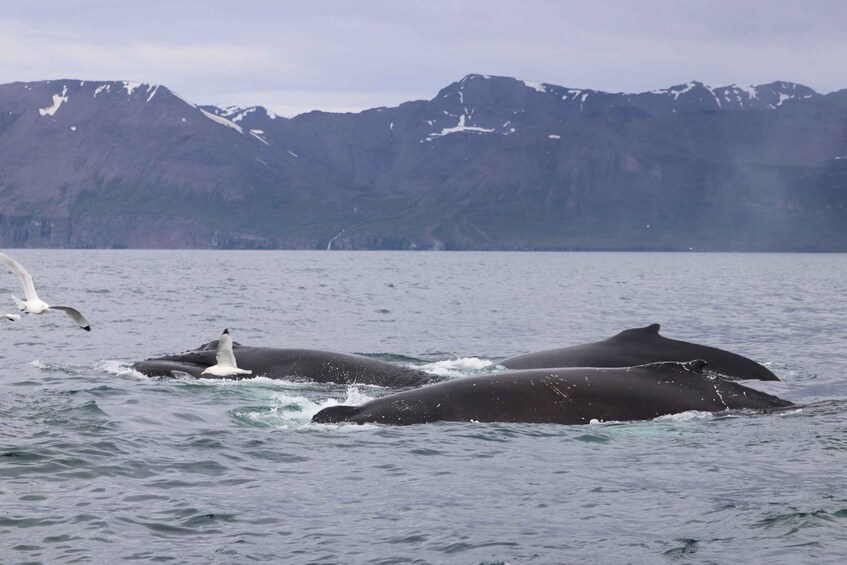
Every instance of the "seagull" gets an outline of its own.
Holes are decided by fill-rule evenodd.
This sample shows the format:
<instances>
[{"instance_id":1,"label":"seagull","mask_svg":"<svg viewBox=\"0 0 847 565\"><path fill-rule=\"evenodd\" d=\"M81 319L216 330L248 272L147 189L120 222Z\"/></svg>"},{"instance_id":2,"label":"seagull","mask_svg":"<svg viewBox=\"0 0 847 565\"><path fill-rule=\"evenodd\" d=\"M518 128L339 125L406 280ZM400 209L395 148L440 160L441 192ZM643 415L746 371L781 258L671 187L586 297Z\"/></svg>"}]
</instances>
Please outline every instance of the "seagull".
<instances>
[{"instance_id":1,"label":"seagull","mask_svg":"<svg viewBox=\"0 0 847 565\"><path fill-rule=\"evenodd\" d=\"M233 351L233 344L231 336L227 328L225 329L218 341L216 356L216 365L210 366L202 371L201 376L207 374L218 377L228 377L238 375L248 375L252 374L252 370L239 369L236 364L236 360Z\"/></svg>"},{"instance_id":2,"label":"seagull","mask_svg":"<svg viewBox=\"0 0 847 565\"><path fill-rule=\"evenodd\" d=\"M7 320L14 321L20 320L21 316L17 314L6 313L4 312L0 312L0 318L6 318Z\"/></svg>"},{"instance_id":3,"label":"seagull","mask_svg":"<svg viewBox=\"0 0 847 565\"><path fill-rule=\"evenodd\" d=\"M30 314L37 314L48 313L54 310L64 311L69 316L85 331L91 331L90 325L80 312L73 308L66 306L50 306L38 297L34 285L32 277L26 269L18 262L14 259L0 252L0 262L4 263L21 278L26 300L20 300L12 294L12 299L14 300L21 311Z\"/></svg>"}]
</instances>

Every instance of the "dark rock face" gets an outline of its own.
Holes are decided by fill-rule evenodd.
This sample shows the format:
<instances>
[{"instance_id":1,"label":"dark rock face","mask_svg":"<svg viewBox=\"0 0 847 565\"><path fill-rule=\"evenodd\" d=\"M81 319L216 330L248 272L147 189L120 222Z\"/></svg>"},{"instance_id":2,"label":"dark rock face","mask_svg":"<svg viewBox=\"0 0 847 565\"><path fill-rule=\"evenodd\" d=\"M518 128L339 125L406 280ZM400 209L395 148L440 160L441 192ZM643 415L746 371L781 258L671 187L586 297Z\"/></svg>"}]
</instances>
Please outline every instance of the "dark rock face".
<instances>
[{"instance_id":1,"label":"dark rock face","mask_svg":"<svg viewBox=\"0 0 847 565\"><path fill-rule=\"evenodd\" d=\"M823 96L802 85L780 82L752 87L710 87L694 82L641 94L617 94L471 74L441 90L435 98L351 114L308 113L287 120L260 108L197 107L162 86L122 82L54 81L0 85L0 247L153 247L393 249L597 249L847 251L847 90Z\"/></svg>"}]
</instances>

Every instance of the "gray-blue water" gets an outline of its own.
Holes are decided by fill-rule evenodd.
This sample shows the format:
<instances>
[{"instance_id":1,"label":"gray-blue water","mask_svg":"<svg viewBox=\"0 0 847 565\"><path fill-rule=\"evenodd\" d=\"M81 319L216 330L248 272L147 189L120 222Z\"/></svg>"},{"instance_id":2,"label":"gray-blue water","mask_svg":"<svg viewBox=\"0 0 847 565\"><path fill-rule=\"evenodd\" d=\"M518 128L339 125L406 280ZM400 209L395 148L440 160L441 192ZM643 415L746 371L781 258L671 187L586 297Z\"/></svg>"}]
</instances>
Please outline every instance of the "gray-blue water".
<instances>
[{"instance_id":1,"label":"gray-blue water","mask_svg":"<svg viewBox=\"0 0 847 565\"><path fill-rule=\"evenodd\" d=\"M45 251L8 250L31 270L44 300L79 307L95 328L89 335L59 312L0 324L0 562L83 563L142 561L185 563L648 563L682 561L709 563L842 563L847 552L847 298L847 255L507 253ZM341 401L359 402L386 392L377 388L298 384L258 379L236 382L147 379L128 369L131 361L197 347L229 327L237 341L249 345L316 348L420 359L433 371L457 378L480 371L488 361L528 351L592 341L653 321L663 324L663 335L730 349L767 364L784 382L756 386L806 406L780 414L733 417L689 413L647 422L580 426L443 423L400 428L310 425L308 420L320 407ZM0 295L21 291L16 276L0 271Z\"/></svg>"}]
</instances>

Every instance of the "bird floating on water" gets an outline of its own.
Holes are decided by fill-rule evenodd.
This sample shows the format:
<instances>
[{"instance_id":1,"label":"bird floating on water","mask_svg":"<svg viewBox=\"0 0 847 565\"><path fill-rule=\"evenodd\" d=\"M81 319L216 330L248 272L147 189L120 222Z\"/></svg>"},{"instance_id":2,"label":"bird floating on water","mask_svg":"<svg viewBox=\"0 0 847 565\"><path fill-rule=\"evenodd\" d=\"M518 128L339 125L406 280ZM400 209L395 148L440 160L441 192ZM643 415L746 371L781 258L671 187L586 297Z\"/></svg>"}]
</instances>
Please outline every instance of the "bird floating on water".
<instances>
[{"instance_id":1,"label":"bird floating on water","mask_svg":"<svg viewBox=\"0 0 847 565\"><path fill-rule=\"evenodd\" d=\"M69 316L83 329L87 331L91 331L90 324L79 311L71 307L65 306L50 306L38 297L34 285L32 276L29 273L19 262L0 251L0 261L4 263L14 272L20 276L26 300L21 300L13 295L11 296L21 311L30 314L36 314L49 313L54 310L63 311ZM10 315L15 316L19 319L19 315Z\"/></svg>"},{"instance_id":2,"label":"bird floating on water","mask_svg":"<svg viewBox=\"0 0 847 565\"><path fill-rule=\"evenodd\" d=\"M21 316L17 314L6 313L4 312L0 312L0 318L6 318L6 319L11 321L15 321L20 320Z\"/></svg>"},{"instance_id":3,"label":"bird floating on water","mask_svg":"<svg viewBox=\"0 0 847 565\"><path fill-rule=\"evenodd\" d=\"M202 371L201 376L206 375L210 375L218 377L228 377L238 375L248 375L253 374L251 370L238 369L233 351L233 342L228 329L225 329L218 341L216 353L216 365L210 366Z\"/></svg>"}]
</instances>

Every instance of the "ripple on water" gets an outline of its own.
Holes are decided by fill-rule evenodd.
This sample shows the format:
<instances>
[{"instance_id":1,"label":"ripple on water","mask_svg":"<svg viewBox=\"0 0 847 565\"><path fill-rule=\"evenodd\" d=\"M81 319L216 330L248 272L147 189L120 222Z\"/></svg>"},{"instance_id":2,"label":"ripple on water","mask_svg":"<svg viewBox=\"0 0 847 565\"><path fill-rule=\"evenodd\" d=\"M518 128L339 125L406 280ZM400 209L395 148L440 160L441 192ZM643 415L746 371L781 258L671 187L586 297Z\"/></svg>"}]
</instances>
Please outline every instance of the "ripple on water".
<instances>
[{"instance_id":1,"label":"ripple on water","mask_svg":"<svg viewBox=\"0 0 847 565\"><path fill-rule=\"evenodd\" d=\"M794 510L788 512L774 513L752 524L752 527L768 530L774 529L783 531L783 535L790 535L796 533L805 528L830 527L835 524L841 526L839 512L845 512L842 510L833 513L823 510L804 511Z\"/></svg>"},{"instance_id":2,"label":"ripple on water","mask_svg":"<svg viewBox=\"0 0 847 565\"><path fill-rule=\"evenodd\" d=\"M664 552L663 555L672 559L681 559L697 552L700 542L699 540L688 538L674 540L681 545L679 545Z\"/></svg>"},{"instance_id":3,"label":"ripple on water","mask_svg":"<svg viewBox=\"0 0 847 565\"><path fill-rule=\"evenodd\" d=\"M89 335L41 320L0 329L7 338L1 353L6 371L0 380L0 561L41 563L147 561L202 563L284 562L403 563L711 562L840 563L844 560L847 483L841 473L847 405L844 370L843 280L847 279L847 256L676 254L445 254L233 252L108 252L20 250L46 287L75 304L100 293L98 330ZM766 391L798 401L797 408L779 414L723 416L684 414L643 423L600 423L591 426L449 423L403 427L310 424L311 415L327 405L361 403L391 391L256 379L241 381L147 378L131 369L131 360L185 350L216 337L227 323L250 345L381 352L369 356L460 378L500 370L490 359L595 340L654 321L663 323L670 337L718 345L767 362L784 381L763 385ZM70 256L81 269L60 269Z\"/></svg>"}]
</instances>

